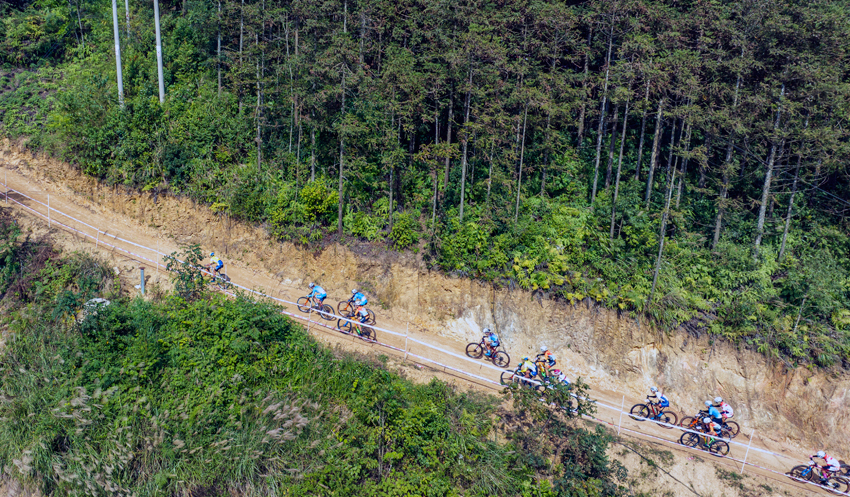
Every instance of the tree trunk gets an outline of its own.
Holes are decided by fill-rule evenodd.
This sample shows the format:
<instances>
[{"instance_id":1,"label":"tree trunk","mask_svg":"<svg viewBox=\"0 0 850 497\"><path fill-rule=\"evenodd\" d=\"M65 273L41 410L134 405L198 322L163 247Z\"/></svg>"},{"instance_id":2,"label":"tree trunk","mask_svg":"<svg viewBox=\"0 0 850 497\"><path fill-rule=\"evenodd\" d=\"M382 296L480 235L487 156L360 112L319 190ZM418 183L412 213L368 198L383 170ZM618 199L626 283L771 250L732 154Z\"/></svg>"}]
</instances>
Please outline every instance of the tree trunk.
<instances>
[{"instance_id":1,"label":"tree trunk","mask_svg":"<svg viewBox=\"0 0 850 497\"><path fill-rule=\"evenodd\" d=\"M219 0L218 3L217 28L217 71L218 93L218 97L222 96L221 95L222 84L221 65L221 0Z\"/></svg>"},{"instance_id":2,"label":"tree trunk","mask_svg":"<svg viewBox=\"0 0 850 497\"><path fill-rule=\"evenodd\" d=\"M260 53L257 54L256 70L257 82L256 81L257 101L256 113L257 119L257 133L256 137L257 149L257 164L258 172L262 170L262 137L261 133L262 105L261 80L260 63ZM258 35L255 33L255 47L258 47Z\"/></svg>"},{"instance_id":3,"label":"tree trunk","mask_svg":"<svg viewBox=\"0 0 850 497\"><path fill-rule=\"evenodd\" d=\"M715 223L715 227L712 244L712 251L714 251L719 241L722 224L722 219L726 208L725 201L728 195L731 167L732 153L734 146L730 136L728 142L722 175L722 182L720 195Z\"/></svg>"},{"instance_id":4,"label":"tree trunk","mask_svg":"<svg viewBox=\"0 0 850 497\"><path fill-rule=\"evenodd\" d=\"M338 189L338 235L342 237L343 231L343 182L344 160L344 137L345 101L346 86L345 77L345 68L342 69L342 100L341 111L343 119L340 129L340 149L339 166Z\"/></svg>"},{"instance_id":5,"label":"tree trunk","mask_svg":"<svg viewBox=\"0 0 850 497\"><path fill-rule=\"evenodd\" d=\"M240 81L237 88L238 102L238 107L240 115L241 115L243 108L242 95L241 74L243 66L243 51L244 29L244 0L241 0L240 15L240 23L239 46L239 60L240 66L239 71L240 73L238 77Z\"/></svg>"},{"instance_id":6,"label":"tree trunk","mask_svg":"<svg viewBox=\"0 0 850 497\"><path fill-rule=\"evenodd\" d=\"M672 196L673 186L673 180L668 169L667 180L667 188L665 206L662 216L659 234L659 248L653 274L653 278L650 295L647 301L647 307L652 303L657 284L666 236L666 228Z\"/></svg>"},{"instance_id":7,"label":"tree trunk","mask_svg":"<svg viewBox=\"0 0 850 497\"><path fill-rule=\"evenodd\" d=\"M76 7L76 11L78 18L78 23L80 31L80 36L83 50L85 47L85 43L84 32L81 20L81 15L80 4L82 0L77 0Z\"/></svg>"},{"instance_id":8,"label":"tree trunk","mask_svg":"<svg viewBox=\"0 0 850 497\"><path fill-rule=\"evenodd\" d=\"M491 143L491 147L489 157L488 156L489 162L489 167L487 187L486 201L489 205L489 200L491 191L492 179L493 164L494 160L495 144L495 137Z\"/></svg>"},{"instance_id":9,"label":"tree trunk","mask_svg":"<svg viewBox=\"0 0 850 497\"><path fill-rule=\"evenodd\" d=\"M311 132L311 162L310 166L311 170L310 180L311 182L315 181L315 122L310 126Z\"/></svg>"},{"instance_id":10,"label":"tree trunk","mask_svg":"<svg viewBox=\"0 0 850 497\"><path fill-rule=\"evenodd\" d=\"M644 109L642 113L641 128L640 127L639 143L637 157L637 161L635 173L635 180L639 182L643 151L645 134L645 130L647 111L649 92L649 82L646 83L646 91L644 103Z\"/></svg>"},{"instance_id":11,"label":"tree trunk","mask_svg":"<svg viewBox=\"0 0 850 497\"><path fill-rule=\"evenodd\" d=\"M673 120L673 127L671 131L671 140L669 144L668 157L665 173L665 178L675 178L674 155L674 148L676 144L676 138L675 134L677 126L675 117ZM670 173L671 169L674 171L672 177ZM681 130L680 132L680 141L681 139Z\"/></svg>"},{"instance_id":12,"label":"tree trunk","mask_svg":"<svg viewBox=\"0 0 850 497\"><path fill-rule=\"evenodd\" d=\"M436 210L438 186L438 163L435 156L435 164L433 172L433 176L434 190L432 206L432 230L435 226ZM439 145L439 104L437 103L435 111L435 146Z\"/></svg>"},{"instance_id":13,"label":"tree trunk","mask_svg":"<svg viewBox=\"0 0 850 497\"><path fill-rule=\"evenodd\" d=\"M550 158L551 144L550 139L551 141L550 135L551 111L547 111L547 119L545 136L544 155L541 173L541 181L540 196L544 198L545 192L546 176Z\"/></svg>"},{"instance_id":14,"label":"tree trunk","mask_svg":"<svg viewBox=\"0 0 850 497\"><path fill-rule=\"evenodd\" d=\"M610 63L613 41L613 33L614 21L613 18L609 35L608 49L606 59L606 67L603 91L600 107L600 116L598 130L596 153L594 175L590 205L592 209L594 203L597 190L599 169L605 119L605 112L607 104L607 96L608 84L610 73Z\"/></svg>"},{"instance_id":15,"label":"tree trunk","mask_svg":"<svg viewBox=\"0 0 850 497\"><path fill-rule=\"evenodd\" d=\"M801 164L802 154L798 155L798 160L795 171L788 208L786 214L785 224L780 249L777 260L782 261L784 257L787 238L790 226L794 202L798 184L799 171Z\"/></svg>"},{"instance_id":16,"label":"tree trunk","mask_svg":"<svg viewBox=\"0 0 850 497\"><path fill-rule=\"evenodd\" d=\"M660 138L662 131L662 117L664 101L664 96L659 101L656 118L655 128L649 169L645 197L646 208L648 209L650 204L650 199L654 178L654 173L657 160Z\"/></svg>"},{"instance_id":17,"label":"tree trunk","mask_svg":"<svg viewBox=\"0 0 850 497\"><path fill-rule=\"evenodd\" d=\"M609 145L608 158L606 170L605 187L606 191L610 187L614 158L614 151L616 144L616 133L619 120L619 105L615 105L612 124L611 125L610 141Z\"/></svg>"},{"instance_id":18,"label":"tree trunk","mask_svg":"<svg viewBox=\"0 0 850 497\"><path fill-rule=\"evenodd\" d=\"M614 191L612 199L612 211L610 227L609 239L613 240L614 236L616 209L616 203L617 203L622 167L625 142L628 120L630 100L627 100L625 107L620 142L618 164L614 184Z\"/></svg>"},{"instance_id":19,"label":"tree trunk","mask_svg":"<svg viewBox=\"0 0 850 497\"><path fill-rule=\"evenodd\" d=\"M526 101L524 112L523 123L522 138L522 142L520 154L519 168L518 173L517 194L515 214L515 224L518 220L518 213L520 204L521 184L522 174L522 170L524 159L524 147L526 138L526 134L527 114L528 103Z\"/></svg>"},{"instance_id":20,"label":"tree trunk","mask_svg":"<svg viewBox=\"0 0 850 497\"><path fill-rule=\"evenodd\" d=\"M588 79L589 67L590 47L592 39L592 29L590 29L588 35L587 51L584 55L584 61L582 87L582 99L578 121L578 147L582 146L585 128L586 111L588 95Z\"/></svg>"},{"instance_id":21,"label":"tree trunk","mask_svg":"<svg viewBox=\"0 0 850 497\"><path fill-rule=\"evenodd\" d=\"M452 135L453 109L453 87L450 91L450 98L448 112L446 145L451 145ZM448 154L445 158L443 192L447 190L449 179L450 157Z\"/></svg>"},{"instance_id":22,"label":"tree trunk","mask_svg":"<svg viewBox=\"0 0 850 497\"><path fill-rule=\"evenodd\" d=\"M687 172L687 167L689 160L687 156L682 157L681 175L679 179L676 201L676 208L679 208ZM690 123L688 123L686 128L685 147L684 151L686 155L689 153L692 129Z\"/></svg>"},{"instance_id":23,"label":"tree trunk","mask_svg":"<svg viewBox=\"0 0 850 497\"><path fill-rule=\"evenodd\" d=\"M470 110L470 106L472 79L472 66L470 62L469 68L468 85L465 101L465 114L463 130L463 144L462 167L462 175L461 182L459 218L461 222L463 220L465 197L465 187L467 164L467 157L469 132L468 127Z\"/></svg>"},{"instance_id":24,"label":"tree trunk","mask_svg":"<svg viewBox=\"0 0 850 497\"><path fill-rule=\"evenodd\" d=\"M712 152L712 145L713 135L707 134L705 141L705 152L704 157L699 162L699 173L698 188L703 189L706 187L706 179L707 168Z\"/></svg>"},{"instance_id":25,"label":"tree trunk","mask_svg":"<svg viewBox=\"0 0 850 497\"><path fill-rule=\"evenodd\" d=\"M773 131L774 136L771 139L771 144L762 191L761 202L757 223L757 233L754 245L754 257L757 261L761 244L764 234L764 225L767 205L769 198L771 184L776 156L776 134L779 128L781 117L781 108L785 90L785 86L783 82L780 95L776 117L774 122ZM784 147L784 141L779 145Z\"/></svg>"}]
</instances>

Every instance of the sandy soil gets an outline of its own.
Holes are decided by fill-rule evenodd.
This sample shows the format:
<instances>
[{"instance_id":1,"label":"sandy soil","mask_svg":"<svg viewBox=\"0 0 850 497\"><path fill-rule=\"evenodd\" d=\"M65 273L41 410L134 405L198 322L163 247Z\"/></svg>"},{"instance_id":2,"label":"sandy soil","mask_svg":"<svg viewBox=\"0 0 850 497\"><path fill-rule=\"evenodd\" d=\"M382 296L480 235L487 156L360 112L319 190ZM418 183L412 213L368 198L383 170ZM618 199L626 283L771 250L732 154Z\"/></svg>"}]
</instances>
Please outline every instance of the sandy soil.
<instances>
[{"instance_id":1,"label":"sandy soil","mask_svg":"<svg viewBox=\"0 0 850 497\"><path fill-rule=\"evenodd\" d=\"M138 281L139 267L146 267L147 288L167 287L168 280L162 266L143 259L160 260L153 253L117 240L115 236L167 253L177 250L180 244L197 238L200 231L215 230L242 231L238 236L231 235L230 241L251 235L252 228L239 227L209 212L207 226L202 229L191 212L172 212L168 215L179 224L183 220L183 229L163 230L149 212L133 212L138 197L115 190L97 188L88 199L71 191L60 177L50 177L49 172L11 166L0 162L10 188L46 203L52 207L110 234L106 236L54 213L50 220L69 224L93 236L96 240L64 232L55 224L49 229L65 248L92 250L110 258L129 281ZM674 454L657 466L647 465L646 460L621 446L615 445L610 452L641 482L634 488L655 495L720 495L731 496L768 495L816 495L816 488L794 483L785 478L757 468L747 467L743 479L725 475L740 473L741 463L717 459L703 452L687 450L678 445L649 438L656 437L670 441L678 440L678 433L644 423L638 423L605 409L599 409L598 416L603 423L644 432L640 435L622 431L624 443L641 453ZM435 348L411 347L405 338L378 331L378 339L399 349L408 350L456 369L495 380L499 374L482 362L475 364L461 358L466 342L457 334L434 329L427 323L408 321L410 314L402 310L377 308L379 326L431 344ZM304 294L307 281L321 275L309 275L296 279L270 272L260 264L251 264L287 247L268 246L269 253L247 254L238 244L217 240L202 247L229 254L227 274L236 282L276 297L292 301ZM427 361L404 359L405 354L341 334L326 328L311 325L310 330L323 341L346 350L389 356L388 364L415 381L426 381L435 376L464 389L470 388L498 392L499 386L444 368L427 366ZM748 462L782 472L808 458L808 454L786 441L755 436L751 446L789 454L787 459L752 451L747 454ZM602 388L592 390L592 397L609 405L629 407L643 399ZM12 207L20 217L30 223L45 223L21 207ZM11 194L13 198L40 212L46 212L44 206ZM348 296L338 290L327 299L333 303ZM742 459L746 448L733 446L732 455ZM592 380L593 371L575 371L583 376ZM737 441L751 442L743 433ZM116 248L104 247L101 241L113 244ZM302 253L293 252L292 257L303 257ZM298 312L292 305L288 311ZM162 202L160 209L170 205ZM138 222L150 218L151 222Z\"/></svg>"}]
</instances>

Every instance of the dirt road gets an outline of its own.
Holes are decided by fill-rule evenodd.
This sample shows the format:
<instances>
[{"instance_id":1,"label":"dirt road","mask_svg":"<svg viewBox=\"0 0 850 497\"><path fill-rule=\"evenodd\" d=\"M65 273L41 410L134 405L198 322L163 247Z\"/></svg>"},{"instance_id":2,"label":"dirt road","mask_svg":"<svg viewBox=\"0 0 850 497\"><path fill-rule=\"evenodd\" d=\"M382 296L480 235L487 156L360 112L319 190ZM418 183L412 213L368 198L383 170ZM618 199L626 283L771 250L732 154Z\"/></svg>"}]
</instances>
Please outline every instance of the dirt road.
<instances>
[{"instance_id":1,"label":"dirt road","mask_svg":"<svg viewBox=\"0 0 850 497\"><path fill-rule=\"evenodd\" d=\"M154 226L145 226L130 217L106 208L95 199L79 197L58 182L35 177L31 171L0 162L6 183L11 190L9 194L9 206L30 216L37 212L46 215L48 203L51 209L49 222L54 229L64 229L60 223L80 231L67 235L77 243L109 252L131 273L144 266L154 284L167 278L159 253L169 253L179 249L180 238L162 232ZM393 348L367 343L321 326L310 324L310 330L325 341L348 350L386 355L412 379L423 382L434 375L463 387L497 392L502 390L491 381L498 381L499 371L482 361L473 361L463 357L466 344L422 330L395 316L392 309L378 309L378 326L399 333L395 335L377 330L377 339ZM744 474L755 475L770 483L761 495L819 495L817 487L795 483L771 471L783 472L808 459L809 452L780 448L780 442L757 434L754 438L751 431L745 428L735 441L751 445L750 449L734 444L729 455L760 467L746 466ZM716 459L704 452L687 449L674 442L679 438L679 430L667 430L650 423L638 423L617 411L599 407L596 418L616 431L619 426L622 435L645 441L661 450L670 451L683 460L707 459L728 471L741 472L742 463L727 459ZM307 292L306 281L285 279L235 260L227 261L227 274L235 282L277 298L293 301ZM691 481L677 495L712 495L718 486L710 472L706 470L707 477L690 475ZM626 409L643 399L629 398L616 391L593 389L590 395L602 404ZM334 304L348 295L330 295L327 301ZM288 306L287 311L298 314L296 306ZM757 449L783 454L779 456L761 452ZM428 343L431 347L421 346L412 340ZM413 366L402 364L406 356ZM31 210L15 205L16 200ZM412 358L409 354L416 354L423 359ZM0 202L7 202L3 192ZM202 247L208 253L211 247Z\"/></svg>"}]
</instances>

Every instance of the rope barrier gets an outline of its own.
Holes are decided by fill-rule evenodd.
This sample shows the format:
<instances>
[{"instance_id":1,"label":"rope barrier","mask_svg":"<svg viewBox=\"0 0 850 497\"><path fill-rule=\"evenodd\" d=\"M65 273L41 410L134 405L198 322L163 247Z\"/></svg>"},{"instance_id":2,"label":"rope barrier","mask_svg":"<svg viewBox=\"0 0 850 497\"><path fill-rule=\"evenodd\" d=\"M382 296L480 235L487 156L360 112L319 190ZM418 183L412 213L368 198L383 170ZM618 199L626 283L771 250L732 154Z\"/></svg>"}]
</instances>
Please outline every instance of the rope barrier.
<instances>
[{"instance_id":1,"label":"rope barrier","mask_svg":"<svg viewBox=\"0 0 850 497\"><path fill-rule=\"evenodd\" d=\"M114 242L125 243L151 252L162 258L171 258L171 256L137 243L112 235L25 194L20 191L9 188L4 176L4 185L6 201L11 201L36 215L72 232L94 240L97 246L102 245L127 254L138 259L159 265L157 261L99 239L101 234L111 237ZM400 348L377 340L363 339L367 343L375 344L402 353L405 358L409 356L470 378L475 379L489 385L505 386L501 383L440 362L434 359L412 353L406 343L411 342L474 365L479 368L485 368L502 373L506 372L515 373L511 370L499 368L494 365L472 359L392 330L369 325L369 328L394 336L405 338L405 348ZM622 415L638 421L649 421L664 427L704 436L703 433L680 426L670 424L653 419L637 416L625 411L623 407L619 408L600 402L582 397L600 407L620 415L619 430L693 450L700 450L640 431L633 430L622 426ZM796 481L812 485L839 495L850 495L850 493L841 493L831 488L808 481L801 480L775 470L763 467L747 461L736 459L728 455L721 457L742 463L742 467L749 466L778 475L788 477ZM729 439L714 437L732 445L746 447L748 452L753 451L790 460L790 456L751 446L753 436L751 432L750 443L745 444ZM297 303L278 298L233 282L228 282L232 286L248 293L286 304L298 306ZM308 317L283 310L281 313L295 319L330 330L353 336L319 321L314 321ZM95 231L95 236L49 217L52 211ZM19 196L46 207L47 216L13 197ZM324 316L332 316L340 321L362 324L352 319L311 309L310 314L315 312ZM522 377L520 381L552 388L537 380ZM589 415L583 415L588 419L613 426L611 422ZM226 294L235 297L235 293L224 290Z\"/></svg>"}]
</instances>

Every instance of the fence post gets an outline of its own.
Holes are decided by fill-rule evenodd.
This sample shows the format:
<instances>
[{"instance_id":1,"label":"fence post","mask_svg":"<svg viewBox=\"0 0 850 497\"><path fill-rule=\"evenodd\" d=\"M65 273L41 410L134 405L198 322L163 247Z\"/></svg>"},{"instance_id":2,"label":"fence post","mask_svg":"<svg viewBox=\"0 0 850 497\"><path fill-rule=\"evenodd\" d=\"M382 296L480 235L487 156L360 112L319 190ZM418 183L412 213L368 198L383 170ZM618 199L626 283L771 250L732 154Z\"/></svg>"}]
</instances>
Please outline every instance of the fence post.
<instances>
[{"instance_id":1,"label":"fence post","mask_svg":"<svg viewBox=\"0 0 850 497\"><path fill-rule=\"evenodd\" d=\"M145 292L145 281L144 272L145 268L144 267L140 267L140 272L141 278L140 287L141 295L144 296Z\"/></svg>"},{"instance_id":2,"label":"fence post","mask_svg":"<svg viewBox=\"0 0 850 497\"><path fill-rule=\"evenodd\" d=\"M403 361L407 362L406 361L408 356L408 341L409 327L409 323L406 323L405 343L404 350L405 348L405 353Z\"/></svg>"},{"instance_id":3,"label":"fence post","mask_svg":"<svg viewBox=\"0 0 850 497\"><path fill-rule=\"evenodd\" d=\"M618 422L618 433L617 431L618 437L620 434L621 423L622 419L623 411L625 403L625 397L623 394L623 398L621 406L619 419Z\"/></svg>"},{"instance_id":4,"label":"fence post","mask_svg":"<svg viewBox=\"0 0 850 497\"><path fill-rule=\"evenodd\" d=\"M157 277L159 274L159 263L160 255L158 241L158 237L156 240L156 265Z\"/></svg>"},{"instance_id":5,"label":"fence post","mask_svg":"<svg viewBox=\"0 0 850 497\"><path fill-rule=\"evenodd\" d=\"M47 197L47 214L48 222L49 228L51 224L50 209L50 195L48 192Z\"/></svg>"},{"instance_id":6,"label":"fence post","mask_svg":"<svg viewBox=\"0 0 850 497\"><path fill-rule=\"evenodd\" d=\"M750 438L745 455L743 459L742 465L741 474L743 474L745 465L753 438L754 438L755 431L754 429L751 433Z\"/></svg>"}]
</instances>

